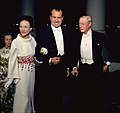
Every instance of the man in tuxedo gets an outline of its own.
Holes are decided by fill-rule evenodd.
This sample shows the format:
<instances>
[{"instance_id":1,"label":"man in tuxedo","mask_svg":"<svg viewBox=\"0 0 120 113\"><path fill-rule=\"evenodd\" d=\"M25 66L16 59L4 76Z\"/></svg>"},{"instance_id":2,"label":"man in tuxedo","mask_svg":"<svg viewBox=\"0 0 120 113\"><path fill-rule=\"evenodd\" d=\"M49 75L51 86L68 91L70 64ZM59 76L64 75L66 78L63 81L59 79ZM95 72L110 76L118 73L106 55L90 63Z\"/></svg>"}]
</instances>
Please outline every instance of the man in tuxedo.
<instances>
[{"instance_id":1,"label":"man in tuxedo","mask_svg":"<svg viewBox=\"0 0 120 113\"><path fill-rule=\"evenodd\" d=\"M67 70L70 62L71 52L70 53L71 49L71 29L68 28L68 26L62 24L63 18L64 18L62 9L56 8L55 8L51 10L49 18L50 18L50 23L43 27L37 31L37 39L36 37L37 42L36 55L36 59L43 62L40 66L36 67L37 76L36 78L35 97L36 98L35 100L36 112L39 113L62 113L63 99L64 92L66 85L65 87L65 83L68 72Z\"/></svg>"},{"instance_id":2,"label":"man in tuxedo","mask_svg":"<svg viewBox=\"0 0 120 113\"><path fill-rule=\"evenodd\" d=\"M72 74L77 77L76 86L74 91L75 91L75 107L74 112L77 113L103 113L103 101L102 101L104 97L103 96L102 85L103 87L102 76L103 72L105 72L107 71L110 64L109 59L111 57L108 57L108 61L106 63L103 59L103 47L109 48L110 44L109 38L104 34L102 33L97 32L91 29L92 24L92 20L90 16L81 16L79 20L79 30L76 34L74 38L73 45L73 67Z\"/></svg>"}]
</instances>

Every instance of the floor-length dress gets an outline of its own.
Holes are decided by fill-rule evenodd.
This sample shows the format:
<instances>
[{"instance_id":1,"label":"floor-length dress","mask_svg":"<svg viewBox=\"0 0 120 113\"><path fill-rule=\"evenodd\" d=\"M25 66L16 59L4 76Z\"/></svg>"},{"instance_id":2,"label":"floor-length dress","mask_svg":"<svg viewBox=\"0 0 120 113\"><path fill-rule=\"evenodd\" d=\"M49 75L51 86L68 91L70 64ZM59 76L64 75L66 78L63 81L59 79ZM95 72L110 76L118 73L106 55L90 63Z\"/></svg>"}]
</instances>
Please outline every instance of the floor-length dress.
<instances>
[{"instance_id":1,"label":"floor-length dress","mask_svg":"<svg viewBox=\"0 0 120 113\"><path fill-rule=\"evenodd\" d=\"M35 68L34 59L36 43L35 39L30 34L28 39L21 38L19 33L17 37L17 38L13 40L11 47L9 61L8 74L8 78L13 78L15 81L18 80L20 81L16 84L16 89L14 98L13 113L33 113L35 112L34 107L34 93L35 75Z\"/></svg>"}]
</instances>

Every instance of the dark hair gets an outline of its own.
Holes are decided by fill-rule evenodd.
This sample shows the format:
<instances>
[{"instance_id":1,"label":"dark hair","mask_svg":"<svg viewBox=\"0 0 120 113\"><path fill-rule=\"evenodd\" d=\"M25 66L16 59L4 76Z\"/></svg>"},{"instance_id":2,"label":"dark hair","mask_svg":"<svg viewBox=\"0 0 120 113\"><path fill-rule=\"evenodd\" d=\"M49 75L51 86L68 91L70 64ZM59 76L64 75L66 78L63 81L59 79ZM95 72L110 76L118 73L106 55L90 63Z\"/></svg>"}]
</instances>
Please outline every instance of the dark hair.
<instances>
[{"instance_id":1,"label":"dark hair","mask_svg":"<svg viewBox=\"0 0 120 113\"><path fill-rule=\"evenodd\" d=\"M28 15L25 15L21 16L19 20L19 25L21 21L25 20L29 22L30 23L30 27L33 28L33 20L32 16Z\"/></svg>"},{"instance_id":2,"label":"dark hair","mask_svg":"<svg viewBox=\"0 0 120 113\"><path fill-rule=\"evenodd\" d=\"M49 16L50 15L52 15L52 11L54 10L60 12L58 11L62 11L62 16L64 16L63 9L64 8L58 7L53 7L55 8L51 8Z\"/></svg>"},{"instance_id":3,"label":"dark hair","mask_svg":"<svg viewBox=\"0 0 120 113\"><path fill-rule=\"evenodd\" d=\"M2 34L2 36L4 39L6 35L11 35L13 38L13 33L9 32L5 32L7 33Z\"/></svg>"},{"instance_id":4,"label":"dark hair","mask_svg":"<svg viewBox=\"0 0 120 113\"><path fill-rule=\"evenodd\" d=\"M2 44L0 48L5 46L5 40L4 42L5 36L10 35L12 37L12 41L14 38L13 33L9 32L5 32L7 33L2 34L0 38L1 44Z\"/></svg>"}]
</instances>

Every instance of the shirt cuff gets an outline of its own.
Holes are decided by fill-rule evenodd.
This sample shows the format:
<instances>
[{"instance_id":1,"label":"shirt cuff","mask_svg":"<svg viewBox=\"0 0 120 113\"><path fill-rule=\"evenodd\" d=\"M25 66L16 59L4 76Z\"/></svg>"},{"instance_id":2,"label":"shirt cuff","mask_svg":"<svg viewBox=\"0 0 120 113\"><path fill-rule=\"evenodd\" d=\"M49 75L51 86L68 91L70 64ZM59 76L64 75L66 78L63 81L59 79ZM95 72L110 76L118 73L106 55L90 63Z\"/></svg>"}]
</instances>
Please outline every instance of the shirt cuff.
<instances>
[{"instance_id":1,"label":"shirt cuff","mask_svg":"<svg viewBox=\"0 0 120 113\"><path fill-rule=\"evenodd\" d=\"M49 61L49 65L53 64L51 62L52 58L50 58Z\"/></svg>"},{"instance_id":2,"label":"shirt cuff","mask_svg":"<svg viewBox=\"0 0 120 113\"><path fill-rule=\"evenodd\" d=\"M108 66L112 63L108 61L106 63Z\"/></svg>"},{"instance_id":3,"label":"shirt cuff","mask_svg":"<svg viewBox=\"0 0 120 113\"><path fill-rule=\"evenodd\" d=\"M73 71L75 69L77 69L77 67L73 67Z\"/></svg>"}]
</instances>

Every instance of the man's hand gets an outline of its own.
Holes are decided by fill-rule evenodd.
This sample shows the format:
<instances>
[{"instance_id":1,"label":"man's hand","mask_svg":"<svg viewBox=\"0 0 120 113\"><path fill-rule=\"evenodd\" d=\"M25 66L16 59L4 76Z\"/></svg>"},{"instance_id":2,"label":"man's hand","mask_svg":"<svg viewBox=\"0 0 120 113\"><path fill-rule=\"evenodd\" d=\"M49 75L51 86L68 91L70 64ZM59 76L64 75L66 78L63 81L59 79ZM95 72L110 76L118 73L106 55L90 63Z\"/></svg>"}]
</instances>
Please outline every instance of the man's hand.
<instances>
[{"instance_id":1,"label":"man's hand","mask_svg":"<svg viewBox=\"0 0 120 113\"><path fill-rule=\"evenodd\" d=\"M74 67L72 71L71 72L73 76L78 76L78 71L77 67Z\"/></svg>"},{"instance_id":2,"label":"man's hand","mask_svg":"<svg viewBox=\"0 0 120 113\"><path fill-rule=\"evenodd\" d=\"M107 72L109 70L109 66L106 64L107 65L103 66L103 73Z\"/></svg>"},{"instance_id":3,"label":"man's hand","mask_svg":"<svg viewBox=\"0 0 120 113\"><path fill-rule=\"evenodd\" d=\"M51 60L51 64L54 64L55 65L60 63L60 57L53 57Z\"/></svg>"},{"instance_id":4,"label":"man's hand","mask_svg":"<svg viewBox=\"0 0 120 113\"><path fill-rule=\"evenodd\" d=\"M67 69L67 73L66 77L69 77L70 73L70 69L68 67Z\"/></svg>"}]
</instances>

